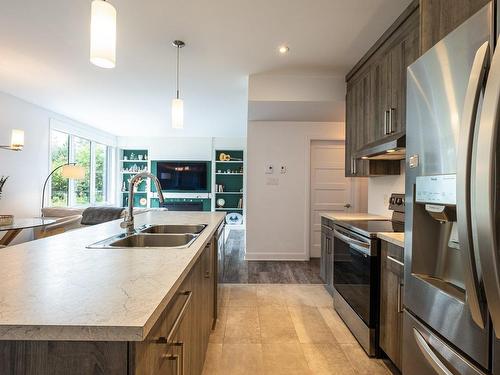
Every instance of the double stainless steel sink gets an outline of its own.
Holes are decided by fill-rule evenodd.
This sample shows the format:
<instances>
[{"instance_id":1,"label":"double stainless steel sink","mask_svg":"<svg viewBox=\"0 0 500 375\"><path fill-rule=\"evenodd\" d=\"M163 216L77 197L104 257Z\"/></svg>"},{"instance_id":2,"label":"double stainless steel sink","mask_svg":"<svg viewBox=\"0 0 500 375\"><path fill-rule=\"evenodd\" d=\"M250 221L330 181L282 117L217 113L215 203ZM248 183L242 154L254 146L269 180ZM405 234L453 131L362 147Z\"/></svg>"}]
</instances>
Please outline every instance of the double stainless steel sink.
<instances>
[{"instance_id":1,"label":"double stainless steel sink","mask_svg":"<svg viewBox=\"0 0 500 375\"><path fill-rule=\"evenodd\" d=\"M137 229L134 233L129 235L124 233L111 237L88 246L91 249L99 249L108 248L112 249L127 248L186 248L190 246L208 225L204 224L184 225L174 224L170 225L145 225Z\"/></svg>"}]
</instances>

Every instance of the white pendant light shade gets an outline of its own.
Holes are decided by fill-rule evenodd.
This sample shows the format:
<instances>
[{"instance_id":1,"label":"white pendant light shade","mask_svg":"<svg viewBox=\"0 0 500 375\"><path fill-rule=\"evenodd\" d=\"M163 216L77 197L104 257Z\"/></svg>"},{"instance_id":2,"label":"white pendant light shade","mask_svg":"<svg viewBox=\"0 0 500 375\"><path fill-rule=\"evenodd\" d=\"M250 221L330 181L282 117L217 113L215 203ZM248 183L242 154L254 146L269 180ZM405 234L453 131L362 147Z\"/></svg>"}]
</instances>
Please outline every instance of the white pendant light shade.
<instances>
[{"instance_id":1,"label":"white pendant light shade","mask_svg":"<svg viewBox=\"0 0 500 375\"><path fill-rule=\"evenodd\" d=\"M24 146L24 131L19 129L13 129L11 133L11 143L10 145L11 149L16 150L21 150Z\"/></svg>"},{"instance_id":2,"label":"white pendant light shade","mask_svg":"<svg viewBox=\"0 0 500 375\"><path fill-rule=\"evenodd\" d=\"M90 57L91 63L102 68L114 68L116 64L116 9L109 3L102 0L93 0L91 6L91 34Z\"/></svg>"},{"instance_id":3,"label":"white pendant light shade","mask_svg":"<svg viewBox=\"0 0 500 375\"><path fill-rule=\"evenodd\" d=\"M172 127L176 129L183 129L183 121L184 117L183 104L183 100L181 99L176 98L172 100Z\"/></svg>"}]
</instances>

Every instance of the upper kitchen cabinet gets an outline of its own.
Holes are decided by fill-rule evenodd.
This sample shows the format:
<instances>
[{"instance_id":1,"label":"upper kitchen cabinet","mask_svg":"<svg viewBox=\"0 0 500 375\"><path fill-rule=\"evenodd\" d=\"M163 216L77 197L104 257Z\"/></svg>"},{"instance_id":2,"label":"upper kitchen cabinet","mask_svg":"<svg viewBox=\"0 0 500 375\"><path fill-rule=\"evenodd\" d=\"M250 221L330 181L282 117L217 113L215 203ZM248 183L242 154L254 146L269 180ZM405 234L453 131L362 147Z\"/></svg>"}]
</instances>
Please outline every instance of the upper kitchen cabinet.
<instances>
[{"instance_id":1,"label":"upper kitchen cabinet","mask_svg":"<svg viewBox=\"0 0 500 375\"><path fill-rule=\"evenodd\" d=\"M360 151L377 146L386 139L399 147L404 147L406 88L406 68L419 57L420 45L420 28L419 1L414 1L356 65L346 77L347 84L346 107L346 165L345 174L349 177L358 177L400 174L400 160L363 160L360 156ZM402 159L401 155L394 155L393 159Z\"/></svg>"},{"instance_id":2,"label":"upper kitchen cabinet","mask_svg":"<svg viewBox=\"0 0 500 375\"><path fill-rule=\"evenodd\" d=\"M434 45L484 6L492 0L420 0L421 13L421 50L423 54Z\"/></svg>"}]
</instances>

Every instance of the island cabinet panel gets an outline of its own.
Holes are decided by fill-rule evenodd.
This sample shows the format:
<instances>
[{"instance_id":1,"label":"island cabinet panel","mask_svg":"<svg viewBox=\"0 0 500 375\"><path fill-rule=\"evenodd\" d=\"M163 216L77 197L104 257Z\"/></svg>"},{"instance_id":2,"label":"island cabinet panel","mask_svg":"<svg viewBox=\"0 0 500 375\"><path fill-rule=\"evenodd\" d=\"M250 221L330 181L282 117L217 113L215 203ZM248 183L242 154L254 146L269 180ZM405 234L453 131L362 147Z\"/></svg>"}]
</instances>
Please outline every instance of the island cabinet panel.
<instances>
[{"instance_id":1,"label":"island cabinet panel","mask_svg":"<svg viewBox=\"0 0 500 375\"><path fill-rule=\"evenodd\" d=\"M396 366L401 370L402 350L403 308L402 304L404 293L404 250L400 247L382 240L381 251L381 286L380 309L380 346L387 355Z\"/></svg>"},{"instance_id":2,"label":"island cabinet panel","mask_svg":"<svg viewBox=\"0 0 500 375\"><path fill-rule=\"evenodd\" d=\"M202 373L209 337L214 321L214 302L216 298L215 267L216 255L213 239L206 247L164 310L144 341L136 342L104 342L44 341L0 341L0 375L170 375L198 375Z\"/></svg>"},{"instance_id":3,"label":"island cabinet panel","mask_svg":"<svg viewBox=\"0 0 500 375\"><path fill-rule=\"evenodd\" d=\"M0 374L5 375L66 375L70 374L83 375L126 375L128 370L127 342L77 342L55 341L0 341Z\"/></svg>"},{"instance_id":4,"label":"island cabinet panel","mask_svg":"<svg viewBox=\"0 0 500 375\"><path fill-rule=\"evenodd\" d=\"M213 322L213 305L215 289L213 280L214 274L214 246L212 240L205 248L201 256L177 291L176 295L164 312L161 317L144 342L130 343L131 363L130 375L165 375L172 374L197 375L202 373L206 350Z\"/></svg>"},{"instance_id":5,"label":"island cabinet panel","mask_svg":"<svg viewBox=\"0 0 500 375\"><path fill-rule=\"evenodd\" d=\"M345 173L346 177L361 177L400 174L400 162L383 160L362 160L359 156L359 151L373 143L378 142L391 135L405 132L406 104L406 68L420 56L420 29L419 2L414 1L357 64L346 77L347 86L346 95L346 156Z\"/></svg>"},{"instance_id":6,"label":"island cabinet panel","mask_svg":"<svg viewBox=\"0 0 500 375\"><path fill-rule=\"evenodd\" d=\"M492 0L421 0L421 49L423 54L435 45L439 41L479 10Z\"/></svg>"}]
</instances>

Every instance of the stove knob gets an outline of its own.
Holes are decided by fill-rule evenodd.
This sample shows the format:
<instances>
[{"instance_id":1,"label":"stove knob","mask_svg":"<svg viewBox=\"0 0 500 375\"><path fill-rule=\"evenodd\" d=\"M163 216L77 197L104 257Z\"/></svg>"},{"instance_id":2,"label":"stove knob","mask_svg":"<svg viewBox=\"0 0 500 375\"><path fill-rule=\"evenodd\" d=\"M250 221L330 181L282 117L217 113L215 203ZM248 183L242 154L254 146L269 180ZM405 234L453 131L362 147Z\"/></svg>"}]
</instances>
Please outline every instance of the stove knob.
<instances>
[{"instance_id":1,"label":"stove knob","mask_svg":"<svg viewBox=\"0 0 500 375\"><path fill-rule=\"evenodd\" d=\"M402 200L401 198L397 198L396 200L396 204L399 205L401 205L403 201Z\"/></svg>"}]
</instances>

